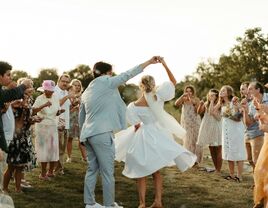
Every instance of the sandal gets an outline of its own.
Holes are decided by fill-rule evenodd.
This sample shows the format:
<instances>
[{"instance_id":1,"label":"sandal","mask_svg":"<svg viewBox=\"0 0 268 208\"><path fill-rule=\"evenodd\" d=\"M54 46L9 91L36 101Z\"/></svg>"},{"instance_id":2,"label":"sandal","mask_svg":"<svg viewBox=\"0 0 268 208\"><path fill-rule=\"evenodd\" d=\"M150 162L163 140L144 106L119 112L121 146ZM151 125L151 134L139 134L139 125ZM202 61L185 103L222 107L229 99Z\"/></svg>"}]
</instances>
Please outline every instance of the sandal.
<instances>
[{"instance_id":1,"label":"sandal","mask_svg":"<svg viewBox=\"0 0 268 208\"><path fill-rule=\"evenodd\" d=\"M206 167L198 167L199 172L200 171L204 171L207 172L207 171Z\"/></svg>"},{"instance_id":2,"label":"sandal","mask_svg":"<svg viewBox=\"0 0 268 208\"><path fill-rule=\"evenodd\" d=\"M48 177L55 177L55 175L56 174L52 173L47 172L46 175Z\"/></svg>"},{"instance_id":3,"label":"sandal","mask_svg":"<svg viewBox=\"0 0 268 208\"><path fill-rule=\"evenodd\" d=\"M241 182L240 178L236 176L232 179L235 181L239 183Z\"/></svg>"},{"instance_id":4,"label":"sandal","mask_svg":"<svg viewBox=\"0 0 268 208\"><path fill-rule=\"evenodd\" d=\"M224 179L229 180L234 180L234 178L229 175L225 177L224 178Z\"/></svg>"},{"instance_id":5,"label":"sandal","mask_svg":"<svg viewBox=\"0 0 268 208\"><path fill-rule=\"evenodd\" d=\"M50 179L47 175L43 176L40 174L39 177L40 180L49 181Z\"/></svg>"}]
</instances>

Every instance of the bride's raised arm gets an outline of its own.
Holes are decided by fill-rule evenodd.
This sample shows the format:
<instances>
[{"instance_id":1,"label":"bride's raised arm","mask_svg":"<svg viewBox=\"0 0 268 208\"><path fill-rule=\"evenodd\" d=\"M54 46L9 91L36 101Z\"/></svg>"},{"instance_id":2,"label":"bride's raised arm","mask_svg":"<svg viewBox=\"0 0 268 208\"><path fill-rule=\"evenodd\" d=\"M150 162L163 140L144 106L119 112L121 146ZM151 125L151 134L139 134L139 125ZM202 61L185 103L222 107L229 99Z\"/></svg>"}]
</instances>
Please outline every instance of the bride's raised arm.
<instances>
[{"instance_id":1,"label":"bride's raised arm","mask_svg":"<svg viewBox=\"0 0 268 208\"><path fill-rule=\"evenodd\" d=\"M159 60L162 64L164 67L170 80L174 85L175 86L177 82L173 74L168 67L163 57L160 57Z\"/></svg>"}]
</instances>

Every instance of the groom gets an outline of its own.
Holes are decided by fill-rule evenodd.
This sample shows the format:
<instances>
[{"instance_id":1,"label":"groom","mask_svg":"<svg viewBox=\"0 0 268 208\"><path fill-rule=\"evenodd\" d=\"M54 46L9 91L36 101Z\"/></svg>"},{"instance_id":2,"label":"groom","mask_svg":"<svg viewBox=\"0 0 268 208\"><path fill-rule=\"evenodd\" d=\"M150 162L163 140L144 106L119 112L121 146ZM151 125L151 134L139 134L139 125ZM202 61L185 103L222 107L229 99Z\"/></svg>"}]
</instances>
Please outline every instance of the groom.
<instances>
[{"instance_id":1,"label":"groom","mask_svg":"<svg viewBox=\"0 0 268 208\"><path fill-rule=\"evenodd\" d=\"M115 184L114 175L114 165L115 149L113 139L113 132L126 128L127 126L125 118L126 108L125 104L121 98L117 87L142 72L148 65L159 63L160 56L155 56L147 61L127 71L116 76L113 76L112 65L102 62L97 62L93 67L94 79L87 87L82 96L79 117L79 125L81 129L80 142L85 144L86 147L89 164L85 177L84 192L84 203L86 204L86 208L98 208L103 206L95 202L95 194L94 194L97 177L99 171L102 178L103 198L104 207L109 208L124 208L115 202L114 201Z\"/></svg>"}]
</instances>

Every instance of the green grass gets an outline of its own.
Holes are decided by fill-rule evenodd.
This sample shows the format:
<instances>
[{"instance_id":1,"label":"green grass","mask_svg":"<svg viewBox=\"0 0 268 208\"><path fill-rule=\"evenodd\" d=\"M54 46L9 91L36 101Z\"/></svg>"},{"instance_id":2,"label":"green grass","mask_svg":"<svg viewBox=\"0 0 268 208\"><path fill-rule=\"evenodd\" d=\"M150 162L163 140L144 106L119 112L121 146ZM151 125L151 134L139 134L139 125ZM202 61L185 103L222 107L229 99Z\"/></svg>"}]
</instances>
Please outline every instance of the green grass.
<instances>
[{"instance_id":1,"label":"green grass","mask_svg":"<svg viewBox=\"0 0 268 208\"><path fill-rule=\"evenodd\" d=\"M238 183L225 180L220 176L213 173L207 173L194 168L183 173L179 172L175 167L165 168L161 170L164 179L163 190L163 204L165 208L249 208L253 206L252 195L252 186L253 184L252 173L245 172L242 183ZM17 208L83 208L83 182L86 169L86 164L81 161L79 152L75 146L73 156L73 162L65 165L65 175L56 177L50 181L40 181L38 177L40 170L37 168L26 175L26 179L30 181L34 188L28 190L23 193L19 194L14 193L14 182L10 184L11 195ZM121 173L123 168L123 164L116 163L115 167L116 185L116 200L126 208L134 208L138 206L138 199L136 185L136 181L125 177ZM152 184L152 177L148 177L147 184L147 207L153 202L154 192ZM96 198L98 202L102 203L102 197L101 184L99 179L96 189ZM211 161L207 156L208 154L206 149L203 166L212 166ZM223 174L228 175L227 163L224 162Z\"/></svg>"}]
</instances>

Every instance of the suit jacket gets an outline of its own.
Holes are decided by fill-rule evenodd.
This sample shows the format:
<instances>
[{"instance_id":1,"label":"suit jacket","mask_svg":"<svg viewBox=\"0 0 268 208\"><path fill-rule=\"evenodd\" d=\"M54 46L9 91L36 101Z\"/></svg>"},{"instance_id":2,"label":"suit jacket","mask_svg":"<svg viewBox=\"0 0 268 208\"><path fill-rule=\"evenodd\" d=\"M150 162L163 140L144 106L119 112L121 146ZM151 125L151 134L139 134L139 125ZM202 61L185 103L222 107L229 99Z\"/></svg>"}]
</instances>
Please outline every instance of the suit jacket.
<instances>
[{"instance_id":1,"label":"suit jacket","mask_svg":"<svg viewBox=\"0 0 268 208\"><path fill-rule=\"evenodd\" d=\"M24 85L21 85L15 88L6 90L3 90L1 84L0 87L0 147L3 151L7 152L8 150L4 133L2 119L2 110L4 106L4 103L9 102L14 100L23 98L24 92L26 88Z\"/></svg>"},{"instance_id":2,"label":"suit jacket","mask_svg":"<svg viewBox=\"0 0 268 208\"><path fill-rule=\"evenodd\" d=\"M126 117L126 106L120 95L118 90L118 86L124 83L130 79L143 71L141 67L138 66L125 72L113 77L107 75L101 76L93 80L86 89L82 96L79 115L79 125L81 129L80 140L82 142L86 141L86 138L99 134L112 131L116 131L127 128Z\"/></svg>"}]
</instances>

